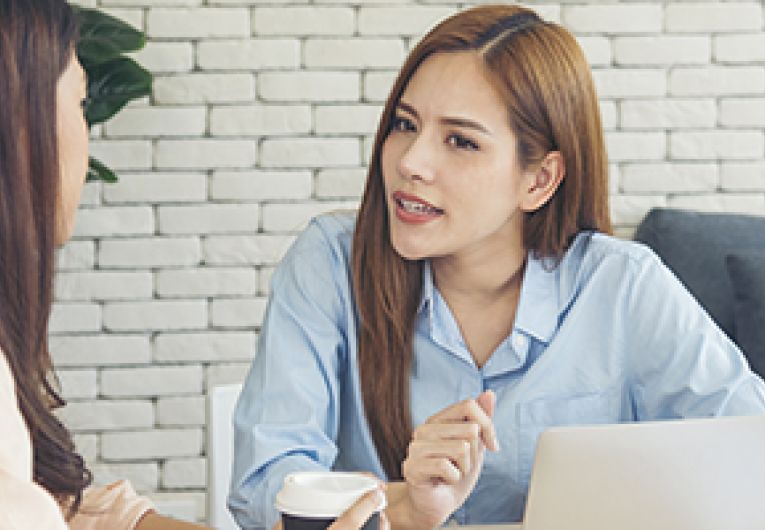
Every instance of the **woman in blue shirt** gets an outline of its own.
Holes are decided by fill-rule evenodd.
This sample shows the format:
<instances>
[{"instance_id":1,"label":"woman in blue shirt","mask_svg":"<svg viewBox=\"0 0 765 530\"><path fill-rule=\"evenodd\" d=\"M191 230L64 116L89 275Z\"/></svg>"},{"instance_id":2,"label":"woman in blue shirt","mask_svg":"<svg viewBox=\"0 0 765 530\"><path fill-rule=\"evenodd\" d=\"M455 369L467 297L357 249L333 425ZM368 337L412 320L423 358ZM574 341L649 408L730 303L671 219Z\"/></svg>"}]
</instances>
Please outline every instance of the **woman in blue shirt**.
<instances>
[{"instance_id":1,"label":"woman in blue shirt","mask_svg":"<svg viewBox=\"0 0 765 530\"><path fill-rule=\"evenodd\" d=\"M243 528L270 529L278 519L272 503L286 473L327 468L370 471L390 481L388 515L394 528L432 529L450 518L460 524L515 521L521 519L536 439L544 428L559 425L765 412L765 385L751 372L741 354L651 251L639 245L610 237L606 156L597 100L589 68L574 38L562 26L542 21L533 12L513 6L484 6L459 13L438 25L411 51L385 106L373 150L365 193L358 214L331 214L315 219L286 255L276 274L255 360L235 412L235 464L229 505Z\"/></svg>"}]
</instances>

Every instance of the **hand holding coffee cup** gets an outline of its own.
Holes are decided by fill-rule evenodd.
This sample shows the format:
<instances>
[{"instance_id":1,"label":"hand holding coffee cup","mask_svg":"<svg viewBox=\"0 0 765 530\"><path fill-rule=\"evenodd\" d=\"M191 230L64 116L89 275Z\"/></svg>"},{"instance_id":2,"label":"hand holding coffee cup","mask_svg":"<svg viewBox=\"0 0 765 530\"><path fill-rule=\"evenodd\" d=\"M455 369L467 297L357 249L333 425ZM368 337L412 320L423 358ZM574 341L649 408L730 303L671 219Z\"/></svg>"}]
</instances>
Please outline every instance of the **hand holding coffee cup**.
<instances>
[{"instance_id":1,"label":"hand holding coffee cup","mask_svg":"<svg viewBox=\"0 0 765 530\"><path fill-rule=\"evenodd\" d=\"M301 472L290 474L285 478L282 490L277 494L276 506L282 515L282 525L284 530L386 530L388 526L381 511L386 507L386 500L378 480L372 477L356 473L329 472Z\"/></svg>"}]
</instances>

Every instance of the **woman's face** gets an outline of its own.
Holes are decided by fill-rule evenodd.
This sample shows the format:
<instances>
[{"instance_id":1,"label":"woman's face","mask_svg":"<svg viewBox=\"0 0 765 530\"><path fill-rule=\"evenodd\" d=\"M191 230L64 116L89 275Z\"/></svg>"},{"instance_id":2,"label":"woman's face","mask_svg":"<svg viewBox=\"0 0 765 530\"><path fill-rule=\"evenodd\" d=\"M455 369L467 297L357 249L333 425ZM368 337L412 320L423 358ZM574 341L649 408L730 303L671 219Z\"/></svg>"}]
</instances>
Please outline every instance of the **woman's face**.
<instances>
[{"instance_id":1,"label":"woman's face","mask_svg":"<svg viewBox=\"0 0 765 530\"><path fill-rule=\"evenodd\" d=\"M520 166L516 152L517 139L510 127L506 106L489 81L481 58L473 52L437 53L425 60L411 78L397 106L390 132L383 144L381 160L389 216L391 244L401 256L407 259L447 257L469 254L476 256L491 255L492 249L520 245L521 223L520 206L525 173Z\"/></svg>"},{"instance_id":2,"label":"woman's face","mask_svg":"<svg viewBox=\"0 0 765 530\"><path fill-rule=\"evenodd\" d=\"M55 240L57 245L63 245L71 236L75 222L75 218L88 168L88 130L83 111L83 103L87 95L87 86L85 73L75 55L73 53L70 62L58 81L56 94L57 136L61 184L57 207Z\"/></svg>"}]
</instances>

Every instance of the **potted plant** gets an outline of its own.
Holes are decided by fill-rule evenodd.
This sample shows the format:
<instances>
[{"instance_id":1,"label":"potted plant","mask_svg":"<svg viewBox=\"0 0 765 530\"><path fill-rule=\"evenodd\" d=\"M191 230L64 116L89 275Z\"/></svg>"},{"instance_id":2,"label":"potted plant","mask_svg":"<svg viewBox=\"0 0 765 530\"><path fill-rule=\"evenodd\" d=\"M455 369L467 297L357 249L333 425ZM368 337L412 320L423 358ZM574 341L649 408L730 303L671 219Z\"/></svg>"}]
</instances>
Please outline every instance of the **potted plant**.
<instances>
[{"instance_id":1,"label":"potted plant","mask_svg":"<svg viewBox=\"0 0 765 530\"><path fill-rule=\"evenodd\" d=\"M80 21L80 36L77 46L77 55L88 77L88 98L85 110L85 116L89 127L106 121L119 111L130 101L151 94L152 75L133 60L123 54L139 50L144 47L146 41L143 33L122 21L95 9L73 6ZM116 182L117 178L113 171L95 158L91 156L88 173L88 180L100 180L108 182Z\"/></svg>"}]
</instances>

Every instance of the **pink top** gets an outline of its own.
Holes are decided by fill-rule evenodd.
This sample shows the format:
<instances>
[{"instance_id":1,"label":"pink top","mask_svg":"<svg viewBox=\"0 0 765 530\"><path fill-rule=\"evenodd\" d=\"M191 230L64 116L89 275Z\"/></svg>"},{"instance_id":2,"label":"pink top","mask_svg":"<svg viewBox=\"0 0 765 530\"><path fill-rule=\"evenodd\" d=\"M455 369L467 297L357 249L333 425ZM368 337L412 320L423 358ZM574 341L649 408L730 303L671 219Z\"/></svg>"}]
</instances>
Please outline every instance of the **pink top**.
<instances>
[{"instance_id":1,"label":"pink top","mask_svg":"<svg viewBox=\"0 0 765 530\"><path fill-rule=\"evenodd\" d=\"M153 509L153 505L147 498L138 496L127 481L120 481L104 487L89 487L84 493L81 509L67 526L60 507L48 493L32 481L32 459L31 442L27 428L18 408L12 375L5 356L0 351L0 442L0 530L132 530L146 512Z\"/></svg>"}]
</instances>

